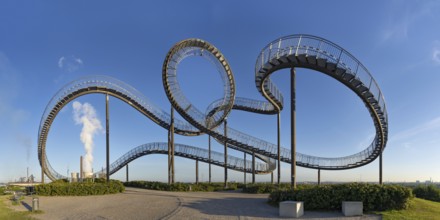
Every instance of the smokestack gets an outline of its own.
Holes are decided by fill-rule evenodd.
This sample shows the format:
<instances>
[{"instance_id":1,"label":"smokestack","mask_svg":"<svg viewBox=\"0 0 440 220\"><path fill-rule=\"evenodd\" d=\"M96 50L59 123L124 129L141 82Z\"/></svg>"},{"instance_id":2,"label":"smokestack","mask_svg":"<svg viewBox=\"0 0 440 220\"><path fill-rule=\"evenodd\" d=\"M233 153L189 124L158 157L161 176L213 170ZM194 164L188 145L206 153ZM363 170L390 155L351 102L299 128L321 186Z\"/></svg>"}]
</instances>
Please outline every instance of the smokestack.
<instances>
[{"instance_id":1,"label":"smokestack","mask_svg":"<svg viewBox=\"0 0 440 220\"><path fill-rule=\"evenodd\" d=\"M83 179L83 156L80 156L80 179Z\"/></svg>"}]
</instances>

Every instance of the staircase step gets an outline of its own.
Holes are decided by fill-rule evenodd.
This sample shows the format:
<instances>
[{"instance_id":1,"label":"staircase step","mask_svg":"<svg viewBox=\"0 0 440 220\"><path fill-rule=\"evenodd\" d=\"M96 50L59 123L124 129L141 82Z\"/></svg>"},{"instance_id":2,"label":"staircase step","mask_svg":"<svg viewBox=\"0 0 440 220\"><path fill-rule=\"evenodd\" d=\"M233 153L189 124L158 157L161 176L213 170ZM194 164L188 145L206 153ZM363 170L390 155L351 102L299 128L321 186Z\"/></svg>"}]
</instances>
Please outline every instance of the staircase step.
<instances>
[{"instance_id":1,"label":"staircase step","mask_svg":"<svg viewBox=\"0 0 440 220\"><path fill-rule=\"evenodd\" d=\"M350 73L352 72L346 72L346 73L343 77L344 80L348 81L352 80L355 76L352 74Z\"/></svg>"},{"instance_id":2,"label":"staircase step","mask_svg":"<svg viewBox=\"0 0 440 220\"><path fill-rule=\"evenodd\" d=\"M282 56L279 58L279 62L280 61L283 63L288 63L289 61L286 55Z\"/></svg>"},{"instance_id":3,"label":"staircase step","mask_svg":"<svg viewBox=\"0 0 440 220\"><path fill-rule=\"evenodd\" d=\"M280 63L276 57L272 58L269 62L270 63L274 66L281 64Z\"/></svg>"},{"instance_id":4,"label":"staircase step","mask_svg":"<svg viewBox=\"0 0 440 220\"><path fill-rule=\"evenodd\" d=\"M335 71L333 72L338 76L342 76L345 72L346 70L343 68L337 67Z\"/></svg>"},{"instance_id":5,"label":"staircase step","mask_svg":"<svg viewBox=\"0 0 440 220\"><path fill-rule=\"evenodd\" d=\"M306 54L299 54L297 57L297 59L298 61L303 63L307 63L307 61Z\"/></svg>"},{"instance_id":6,"label":"staircase step","mask_svg":"<svg viewBox=\"0 0 440 220\"><path fill-rule=\"evenodd\" d=\"M317 63L317 57L314 55L309 55L306 57L309 64L311 64L316 65Z\"/></svg>"},{"instance_id":7,"label":"staircase step","mask_svg":"<svg viewBox=\"0 0 440 220\"><path fill-rule=\"evenodd\" d=\"M290 54L292 55L287 56L287 58L289 61L289 62L297 64L298 62L298 61L295 54Z\"/></svg>"},{"instance_id":8,"label":"staircase step","mask_svg":"<svg viewBox=\"0 0 440 220\"><path fill-rule=\"evenodd\" d=\"M354 78L351 82L352 85L356 88L357 88L363 83L360 81L356 78Z\"/></svg>"},{"instance_id":9,"label":"staircase step","mask_svg":"<svg viewBox=\"0 0 440 220\"><path fill-rule=\"evenodd\" d=\"M337 65L334 63L327 63L326 66L327 69L331 71L334 71L335 70Z\"/></svg>"},{"instance_id":10,"label":"staircase step","mask_svg":"<svg viewBox=\"0 0 440 220\"><path fill-rule=\"evenodd\" d=\"M318 58L317 61L318 66L325 68L326 66L327 60L323 58Z\"/></svg>"}]
</instances>

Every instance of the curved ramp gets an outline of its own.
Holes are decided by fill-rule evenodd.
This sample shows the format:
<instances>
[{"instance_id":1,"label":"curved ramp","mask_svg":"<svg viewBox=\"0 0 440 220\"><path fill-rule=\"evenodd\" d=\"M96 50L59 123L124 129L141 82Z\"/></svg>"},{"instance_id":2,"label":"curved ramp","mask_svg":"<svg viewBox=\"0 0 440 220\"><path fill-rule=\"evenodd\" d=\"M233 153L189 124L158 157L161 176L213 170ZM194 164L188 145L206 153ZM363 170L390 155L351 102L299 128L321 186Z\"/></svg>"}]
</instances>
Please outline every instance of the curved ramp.
<instances>
[{"instance_id":1,"label":"curved ramp","mask_svg":"<svg viewBox=\"0 0 440 220\"><path fill-rule=\"evenodd\" d=\"M164 142L157 142L155 143L143 144L131 150L119 158L114 162L110 166L110 176L116 172L121 169L130 162L140 157L151 154L168 154L168 143ZM211 159L209 159L209 152L205 149L182 144L175 143L175 156L196 160L203 162L208 163L219 166L224 167L224 154L219 152L211 151ZM252 173L252 162L247 160L246 161L240 158L228 155L228 161L227 165L228 169L230 169L243 172ZM255 171L257 174L264 173L268 170L267 164L265 163L255 162Z\"/></svg>"}]
</instances>

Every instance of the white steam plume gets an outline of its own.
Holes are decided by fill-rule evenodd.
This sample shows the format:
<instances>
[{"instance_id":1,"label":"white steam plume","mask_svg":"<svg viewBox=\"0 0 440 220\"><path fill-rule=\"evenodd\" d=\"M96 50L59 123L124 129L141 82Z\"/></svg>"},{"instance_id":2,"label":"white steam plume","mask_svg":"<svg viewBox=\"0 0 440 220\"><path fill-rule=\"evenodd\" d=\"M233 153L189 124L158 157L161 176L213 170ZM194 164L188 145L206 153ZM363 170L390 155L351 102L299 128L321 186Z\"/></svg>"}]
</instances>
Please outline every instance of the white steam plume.
<instances>
[{"instance_id":1,"label":"white steam plume","mask_svg":"<svg viewBox=\"0 0 440 220\"><path fill-rule=\"evenodd\" d=\"M95 134L103 129L100 120L97 118L95 109L91 104L87 103L82 104L76 100L73 104L73 113L74 119L76 124L82 124L83 126L80 136L80 138L84 146L86 153L83 160L83 172L92 172L93 154L94 141L93 140Z\"/></svg>"}]
</instances>

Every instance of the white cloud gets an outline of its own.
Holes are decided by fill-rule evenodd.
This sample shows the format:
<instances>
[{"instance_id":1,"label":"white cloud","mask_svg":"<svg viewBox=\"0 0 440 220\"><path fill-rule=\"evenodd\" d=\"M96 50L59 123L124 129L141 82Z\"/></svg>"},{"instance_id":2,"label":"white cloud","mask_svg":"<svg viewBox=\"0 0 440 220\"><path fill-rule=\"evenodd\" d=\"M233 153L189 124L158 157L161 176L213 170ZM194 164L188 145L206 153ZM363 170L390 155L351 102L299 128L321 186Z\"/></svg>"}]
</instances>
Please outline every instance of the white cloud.
<instances>
[{"instance_id":1,"label":"white cloud","mask_svg":"<svg viewBox=\"0 0 440 220\"><path fill-rule=\"evenodd\" d=\"M402 1L397 1L398 5L395 5L395 14L391 14L387 25L382 32L382 40L385 41L395 40L399 41L406 40L411 29L417 22L424 20L422 19L433 14L434 9L439 7L440 5L437 1L413 2L411 1L407 4L402 6Z\"/></svg>"},{"instance_id":2,"label":"white cloud","mask_svg":"<svg viewBox=\"0 0 440 220\"><path fill-rule=\"evenodd\" d=\"M83 60L72 55L73 56L63 56L58 59L58 67L62 70L71 73L76 71L80 69L84 64Z\"/></svg>"},{"instance_id":3,"label":"white cloud","mask_svg":"<svg viewBox=\"0 0 440 220\"><path fill-rule=\"evenodd\" d=\"M432 55L432 59L436 64L440 64L440 47L434 47Z\"/></svg>"},{"instance_id":4,"label":"white cloud","mask_svg":"<svg viewBox=\"0 0 440 220\"><path fill-rule=\"evenodd\" d=\"M391 135L390 142L398 141L407 140L417 135L438 129L440 129L440 116L429 121L409 129L400 132L392 136Z\"/></svg>"},{"instance_id":5,"label":"white cloud","mask_svg":"<svg viewBox=\"0 0 440 220\"><path fill-rule=\"evenodd\" d=\"M65 59L65 57L63 56L59 58L58 62L58 66L59 68L63 68L63 64Z\"/></svg>"}]
</instances>

